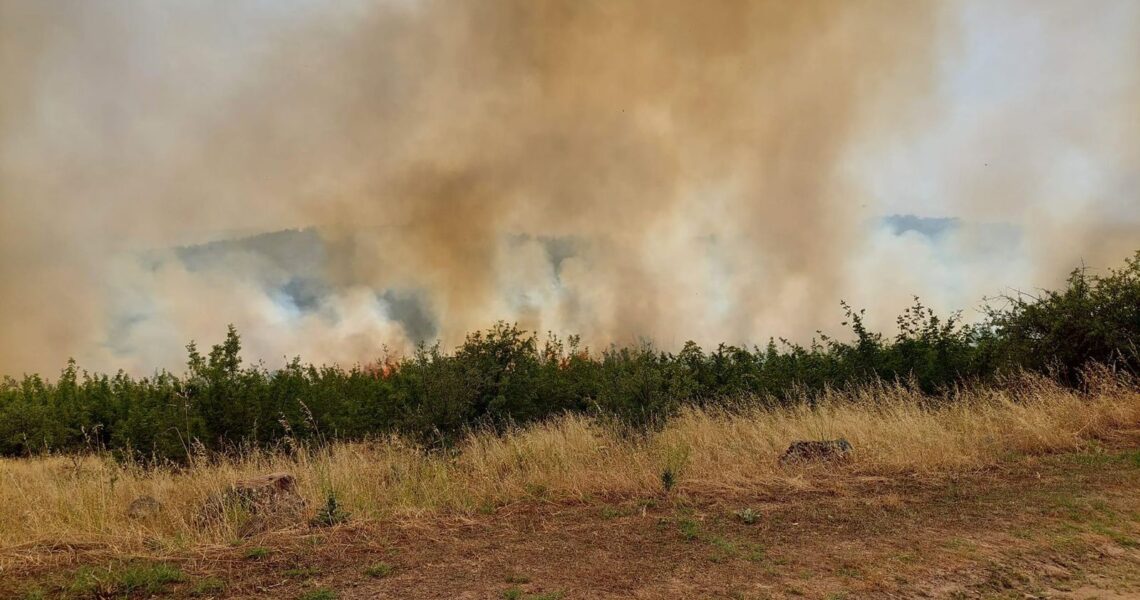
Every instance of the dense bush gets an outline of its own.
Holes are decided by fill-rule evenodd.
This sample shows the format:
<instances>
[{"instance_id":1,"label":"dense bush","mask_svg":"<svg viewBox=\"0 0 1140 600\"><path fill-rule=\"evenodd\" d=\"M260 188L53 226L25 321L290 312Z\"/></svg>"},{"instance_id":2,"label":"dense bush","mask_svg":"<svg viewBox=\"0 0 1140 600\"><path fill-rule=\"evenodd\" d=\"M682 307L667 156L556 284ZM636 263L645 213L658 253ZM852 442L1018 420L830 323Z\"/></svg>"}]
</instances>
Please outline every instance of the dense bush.
<instances>
[{"instance_id":1,"label":"dense bush","mask_svg":"<svg viewBox=\"0 0 1140 600\"><path fill-rule=\"evenodd\" d=\"M333 438L356 439L391 432L412 436L430 444L447 444L472 426L500 428L566 411L598 411L631 424L645 425L687 403L713 403L749 397L759 402L786 403L827 387L841 387L877 379L897 380L933 393L965 380L980 380L1021 368L1052 373L1071 385L1079 385L1081 368L1091 360L1136 372L1140 365L1140 251L1123 268L1102 277L1075 270L1063 290L1002 298L990 305L985 323L968 327L955 315L942 319L917 301L898 318L898 333L892 337L867 330L862 313L842 304L853 335L849 342L823 337L805 347L784 341L751 348L722 345L709 352L689 341L678 353L663 352L647 344L589 352L576 339L540 338L505 322L473 335L451 354L427 345L401 361L349 368L303 365L298 358L278 370L242 365L240 338L234 328L204 356L191 342L185 375L162 372L143 378L82 372L72 360L54 383L34 374L0 383L0 455L96 448L166 460L183 460L197 450L225 451L240 447Z\"/></svg>"},{"instance_id":2,"label":"dense bush","mask_svg":"<svg viewBox=\"0 0 1140 600\"><path fill-rule=\"evenodd\" d=\"M1006 364L1050 372L1068 383L1078 383L1082 366L1091 361L1125 366L1134 372L1140 368L1140 252L1137 252L1122 269L1111 271L1105 276L1090 275L1087 269L1077 269L1070 274L1066 286L1061 291L1045 291L1033 295L1022 293L1001 298L1001 304L991 308L989 321L990 333L997 348L996 357Z\"/></svg>"}]
</instances>

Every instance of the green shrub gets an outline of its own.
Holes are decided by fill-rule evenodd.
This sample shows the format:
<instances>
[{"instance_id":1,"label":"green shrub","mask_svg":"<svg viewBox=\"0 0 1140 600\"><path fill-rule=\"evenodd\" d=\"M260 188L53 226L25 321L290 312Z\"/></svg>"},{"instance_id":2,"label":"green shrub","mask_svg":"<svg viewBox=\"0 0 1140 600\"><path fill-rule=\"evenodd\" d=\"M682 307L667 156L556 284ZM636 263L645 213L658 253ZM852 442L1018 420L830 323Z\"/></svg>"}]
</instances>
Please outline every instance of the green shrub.
<instances>
[{"instance_id":1,"label":"green shrub","mask_svg":"<svg viewBox=\"0 0 1140 600\"><path fill-rule=\"evenodd\" d=\"M722 344L708 351L689 341L676 353L661 351L647 343L588 352L577 338L539 337L506 322L472 334L452 352L423 344L409 357L376 365L351 367L304 365L297 358L275 371L259 365L242 366L240 336L231 325L223 341L204 353L191 341L183 375L162 371L148 377L88 373L70 360L54 381L37 374L0 378L0 457L47 452L107 451L144 465L191 460L190 455L287 444L291 449L325 443L331 438L355 440L395 433L435 447L448 446L474 428L502 429L567 412L599 413L631 428L653 427L686 404L735 406L743 398L763 404L786 404L810 399L824 390L889 380L937 395L964 382L984 381L1023 369L1053 375L1072 386L1088 385L1084 374L1092 361L1135 375L1140 371L1140 258L1140 251L1120 268L1098 276L1085 269L1075 270L1060 290L990 299L983 324L965 325L958 314L940 316L917 300L897 318L897 334L890 336L868 330L863 312L841 303L851 335L846 341L823 336L805 346L782 340L748 348ZM343 522L339 506L324 512L319 524ZM662 487L672 489L680 466L662 472Z\"/></svg>"},{"instance_id":2,"label":"green shrub","mask_svg":"<svg viewBox=\"0 0 1140 600\"><path fill-rule=\"evenodd\" d=\"M670 492L676 486L676 474L672 468L666 467L661 474L661 480L663 488L666 493Z\"/></svg>"},{"instance_id":3,"label":"green shrub","mask_svg":"<svg viewBox=\"0 0 1140 600\"><path fill-rule=\"evenodd\" d=\"M329 490L326 495L326 502L318 511L311 521L312 525L318 527L328 527L343 523L348 521L350 517L349 513L345 511L338 501L335 492Z\"/></svg>"}]
</instances>

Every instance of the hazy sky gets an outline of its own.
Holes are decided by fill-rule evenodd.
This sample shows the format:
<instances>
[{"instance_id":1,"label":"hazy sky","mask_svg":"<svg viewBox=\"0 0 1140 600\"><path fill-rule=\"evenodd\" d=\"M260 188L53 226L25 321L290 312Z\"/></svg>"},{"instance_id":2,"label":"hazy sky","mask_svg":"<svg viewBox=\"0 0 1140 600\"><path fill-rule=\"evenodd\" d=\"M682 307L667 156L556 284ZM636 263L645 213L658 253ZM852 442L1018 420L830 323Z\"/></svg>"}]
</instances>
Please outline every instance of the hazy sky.
<instances>
[{"instance_id":1,"label":"hazy sky","mask_svg":"<svg viewBox=\"0 0 1140 600\"><path fill-rule=\"evenodd\" d=\"M940 311L977 308L981 298L1007 289L1054 285L1081 260L1098 269L1118 264L1140 246L1140 3L1130 0L849 1L493 0L472 3L424 0L284 1L0 0L0 374L55 370L71 355L91 369L181 368L186 341L215 342L233 322L245 336L248 358L356 362L432 337L454 345L469 331L505 318L533 329L580 334L593 346L647 337L671 348L685 341L763 343L772 335L807 340L817 329L836 330L840 298L867 308L872 325L887 327L916 293Z\"/></svg>"}]
</instances>

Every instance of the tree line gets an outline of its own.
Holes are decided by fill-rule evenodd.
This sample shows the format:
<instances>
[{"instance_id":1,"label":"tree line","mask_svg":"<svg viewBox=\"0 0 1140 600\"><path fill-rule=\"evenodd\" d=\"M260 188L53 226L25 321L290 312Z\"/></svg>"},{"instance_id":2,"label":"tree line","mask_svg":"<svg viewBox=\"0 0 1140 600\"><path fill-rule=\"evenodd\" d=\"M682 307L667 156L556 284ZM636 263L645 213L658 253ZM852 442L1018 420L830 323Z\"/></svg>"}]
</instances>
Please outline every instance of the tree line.
<instances>
[{"instance_id":1,"label":"tree line","mask_svg":"<svg viewBox=\"0 0 1140 600\"><path fill-rule=\"evenodd\" d=\"M195 452L225 452L247 447L333 439L356 440L395 432L432 446L446 445L474 427L502 428L568 412L594 412L633 426L653 425L686 404L759 403L777 405L803 401L819 391L888 380L919 388L936 401L947 401L947 391L962 383L986 382L1021 369L1045 373L1068 385L1081 386L1081 370L1092 361L1136 373L1140 368L1140 260L1139 251L1120 268L1099 275L1077 268L1059 290L1009 294L987 301L982 323L965 323L958 314L940 317L918 300L897 319L897 333L889 335L868 330L862 312L842 304L852 336L845 341L821 335L806 346L782 340L751 347L722 344L708 351L689 341L677 352L662 351L648 343L589 352L577 337L540 336L504 322L470 336L452 352L424 344L406 358L350 367L304 364L297 358L275 371L260 365L242 365L240 335L231 325L224 340L204 353L190 342L185 373L161 371L149 377L86 372L71 360L54 381L35 374L0 381L0 455L105 450L137 458L182 462Z\"/></svg>"}]
</instances>

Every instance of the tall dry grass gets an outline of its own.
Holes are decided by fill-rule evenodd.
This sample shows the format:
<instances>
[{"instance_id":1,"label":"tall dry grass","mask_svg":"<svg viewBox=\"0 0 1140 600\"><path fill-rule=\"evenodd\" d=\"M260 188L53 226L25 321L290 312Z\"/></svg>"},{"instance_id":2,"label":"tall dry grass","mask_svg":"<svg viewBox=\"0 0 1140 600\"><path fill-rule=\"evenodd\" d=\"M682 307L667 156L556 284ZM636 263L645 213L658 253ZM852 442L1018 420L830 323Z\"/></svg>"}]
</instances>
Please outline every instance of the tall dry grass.
<instances>
[{"instance_id":1,"label":"tall dry grass","mask_svg":"<svg viewBox=\"0 0 1140 600\"><path fill-rule=\"evenodd\" d=\"M1011 455L1079 449L1089 438L1140 425L1140 391L1134 383L1104 374L1090 391L1079 393L1029 375L1001 386L963 390L941 402L897 386L878 385L847 393L827 393L813 404L784 409L686 410L656 431L632 435L585 416L567 416L500 435L473 434L450 453L430 452L396 438L366 443L336 444L306 452L252 452L238 458L174 469L121 465L104 456L62 456L0 460L0 548L48 542L105 543L117 548L174 548L232 540L240 523L225 521L202 528L194 519L206 498L242 478L273 471L293 472L311 506L319 506L331 489L355 519L416 516L439 511L473 512L528 499L563 501L662 493L661 473L667 468L677 473L677 494L720 494L800 485L835 468L854 474L938 473L991 465ZM845 437L856 447L852 461L840 467L784 469L776 461L791 440ZM125 512L131 500L147 494L159 500L165 509L154 519L131 520Z\"/></svg>"}]
</instances>

